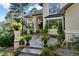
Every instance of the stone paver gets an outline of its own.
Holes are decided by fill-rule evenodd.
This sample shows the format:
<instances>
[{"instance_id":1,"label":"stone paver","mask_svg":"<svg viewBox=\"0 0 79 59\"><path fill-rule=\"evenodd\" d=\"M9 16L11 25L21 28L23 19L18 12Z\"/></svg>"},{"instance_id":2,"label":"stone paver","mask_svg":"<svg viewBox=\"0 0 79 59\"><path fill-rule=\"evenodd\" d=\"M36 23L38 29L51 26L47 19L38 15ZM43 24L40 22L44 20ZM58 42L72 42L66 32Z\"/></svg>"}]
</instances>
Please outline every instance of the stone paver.
<instances>
[{"instance_id":1,"label":"stone paver","mask_svg":"<svg viewBox=\"0 0 79 59\"><path fill-rule=\"evenodd\" d=\"M50 38L50 41L49 39L47 45L56 45L57 43L57 39L53 38Z\"/></svg>"},{"instance_id":2,"label":"stone paver","mask_svg":"<svg viewBox=\"0 0 79 59\"><path fill-rule=\"evenodd\" d=\"M24 48L21 52L27 53L30 54L36 54L40 55L42 51L41 49L37 49L31 48Z\"/></svg>"},{"instance_id":3,"label":"stone paver","mask_svg":"<svg viewBox=\"0 0 79 59\"><path fill-rule=\"evenodd\" d=\"M33 35L32 40L30 40L30 47L26 48L28 47L24 47L23 50L22 50L20 55L18 56L29 56L40 55L42 51L41 49L29 48L32 47L43 48L43 43L38 35ZM48 43L46 44L51 45L55 45L57 41L56 39L52 38L48 41Z\"/></svg>"},{"instance_id":4,"label":"stone paver","mask_svg":"<svg viewBox=\"0 0 79 59\"><path fill-rule=\"evenodd\" d=\"M43 48L41 47L43 47L43 43L38 35L33 35L32 40L30 42L30 46L35 47ZM57 39L53 38L50 38L50 41L49 39L47 44L50 45L55 45L57 43Z\"/></svg>"}]
</instances>

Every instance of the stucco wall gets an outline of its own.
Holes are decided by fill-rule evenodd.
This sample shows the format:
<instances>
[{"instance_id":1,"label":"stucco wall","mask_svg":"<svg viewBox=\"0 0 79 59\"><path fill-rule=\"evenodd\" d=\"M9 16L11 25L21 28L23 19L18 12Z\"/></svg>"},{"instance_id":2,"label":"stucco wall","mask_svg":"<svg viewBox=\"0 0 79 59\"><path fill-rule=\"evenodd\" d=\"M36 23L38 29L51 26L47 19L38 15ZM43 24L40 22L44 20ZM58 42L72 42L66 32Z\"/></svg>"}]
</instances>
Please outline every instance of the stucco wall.
<instances>
[{"instance_id":1,"label":"stucco wall","mask_svg":"<svg viewBox=\"0 0 79 59\"><path fill-rule=\"evenodd\" d=\"M78 32L79 34L79 4L74 4L66 10L65 15L65 27L66 39L70 39L73 34L78 35L79 35Z\"/></svg>"}]
</instances>

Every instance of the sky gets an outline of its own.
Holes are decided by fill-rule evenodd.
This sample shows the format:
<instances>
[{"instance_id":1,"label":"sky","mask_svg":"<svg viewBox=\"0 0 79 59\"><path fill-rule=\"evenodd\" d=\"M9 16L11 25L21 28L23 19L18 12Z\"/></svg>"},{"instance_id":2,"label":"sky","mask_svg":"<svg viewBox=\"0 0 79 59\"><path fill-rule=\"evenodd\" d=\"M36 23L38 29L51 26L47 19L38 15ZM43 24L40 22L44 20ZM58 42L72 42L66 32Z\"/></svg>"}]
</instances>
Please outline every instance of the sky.
<instances>
[{"instance_id":1,"label":"sky","mask_svg":"<svg viewBox=\"0 0 79 59\"><path fill-rule=\"evenodd\" d=\"M5 17L7 13L8 9L10 5L11 4L1 4L0 2L0 22L4 21L5 19Z\"/></svg>"},{"instance_id":2,"label":"sky","mask_svg":"<svg viewBox=\"0 0 79 59\"><path fill-rule=\"evenodd\" d=\"M0 22L5 21L5 17L8 11L9 11L10 3L4 4L0 3ZM29 13L33 8L37 8L35 9L39 10L43 8L37 4L32 5L34 6L29 7L29 9L24 12Z\"/></svg>"}]
</instances>

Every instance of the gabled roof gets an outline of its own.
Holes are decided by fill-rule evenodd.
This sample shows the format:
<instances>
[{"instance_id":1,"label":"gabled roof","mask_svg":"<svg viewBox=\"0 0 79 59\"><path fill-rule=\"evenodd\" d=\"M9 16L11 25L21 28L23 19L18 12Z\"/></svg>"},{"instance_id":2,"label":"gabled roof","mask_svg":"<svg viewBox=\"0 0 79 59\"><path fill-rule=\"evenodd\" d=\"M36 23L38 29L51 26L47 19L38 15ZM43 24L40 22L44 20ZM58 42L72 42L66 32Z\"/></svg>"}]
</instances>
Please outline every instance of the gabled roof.
<instances>
[{"instance_id":1,"label":"gabled roof","mask_svg":"<svg viewBox=\"0 0 79 59\"><path fill-rule=\"evenodd\" d=\"M39 3L40 6L43 6L43 3Z\"/></svg>"},{"instance_id":2,"label":"gabled roof","mask_svg":"<svg viewBox=\"0 0 79 59\"><path fill-rule=\"evenodd\" d=\"M39 9L41 10L37 10L33 15L32 13L32 16L36 16L44 14L43 13L43 9Z\"/></svg>"},{"instance_id":3,"label":"gabled roof","mask_svg":"<svg viewBox=\"0 0 79 59\"><path fill-rule=\"evenodd\" d=\"M67 9L75 3L68 3L61 9L60 10L58 13L64 14Z\"/></svg>"},{"instance_id":4,"label":"gabled roof","mask_svg":"<svg viewBox=\"0 0 79 59\"><path fill-rule=\"evenodd\" d=\"M67 4L61 9L60 10L58 13L49 15L44 18L50 18L59 17L63 16L67 8L68 8L74 3L69 3Z\"/></svg>"}]
</instances>

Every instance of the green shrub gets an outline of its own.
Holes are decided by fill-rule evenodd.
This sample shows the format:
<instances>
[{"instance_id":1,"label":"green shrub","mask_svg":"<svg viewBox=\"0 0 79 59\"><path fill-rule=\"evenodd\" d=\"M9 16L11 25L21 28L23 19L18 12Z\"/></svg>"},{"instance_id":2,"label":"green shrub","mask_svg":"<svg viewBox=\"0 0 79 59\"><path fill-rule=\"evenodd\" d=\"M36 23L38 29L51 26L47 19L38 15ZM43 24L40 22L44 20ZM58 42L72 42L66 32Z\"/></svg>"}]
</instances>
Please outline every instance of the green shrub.
<instances>
[{"instance_id":1,"label":"green shrub","mask_svg":"<svg viewBox=\"0 0 79 59\"><path fill-rule=\"evenodd\" d=\"M45 48L47 46L47 42L50 38L50 35L46 34L43 34L40 36L42 41L43 41L44 45Z\"/></svg>"},{"instance_id":2,"label":"green shrub","mask_svg":"<svg viewBox=\"0 0 79 59\"><path fill-rule=\"evenodd\" d=\"M14 53L14 56L18 56L21 52L23 48L24 47L19 47L19 49L18 47Z\"/></svg>"},{"instance_id":3,"label":"green shrub","mask_svg":"<svg viewBox=\"0 0 79 59\"><path fill-rule=\"evenodd\" d=\"M20 38L20 45L24 45L25 43L25 35L21 35Z\"/></svg>"},{"instance_id":4,"label":"green shrub","mask_svg":"<svg viewBox=\"0 0 79 59\"><path fill-rule=\"evenodd\" d=\"M56 50L61 47L59 44L55 44L57 45L50 45L49 44L48 49L52 50Z\"/></svg>"},{"instance_id":5,"label":"green shrub","mask_svg":"<svg viewBox=\"0 0 79 59\"><path fill-rule=\"evenodd\" d=\"M63 43L64 39L64 34L58 34L57 39L58 39L58 43L61 44Z\"/></svg>"},{"instance_id":6,"label":"green shrub","mask_svg":"<svg viewBox=\"0 0 79 59\"><path fill-rule=\"evenodd\" d=\"M49 41L50 35L46 34L42 34L40 37L42 41L46 41L45 40L47 41L48 39Z\"/></svg>"},{"instance_id":7,"label":"green shrub","mask_svg":"<svg viewBox=\"0 0 79 59\"><path fill-rule=\"evenodd\" d=\"M4 56L5 54L6 53L0 52L0 56Z\"/></svg>"},{"instance_id":8,"label":"green shrub","mask_svg":"<svg viewBox=\"0 0 79 59\"><path fill-rule=\"evenodd\" d=\"M30 45L29 41L32 39L32 35L29 33L27 33L25 37L27 43L26 44L26 45Z\"/></svg>"},{"instance_id":9,"label":"green shrub","mask_svg":"<svg viewBox=\"0 0 79 59\"><path fill-rule=\"evenodd\" d=\"M58 43L61 44L62 44L64 40L65 36L64 31L62 29L62 22L60 20L59 24L58 29L57 33L58 31L58 37L57 35Z\"/></svg>"},{"instance_id":10,"label":"green shrub","mask_svg":"<svg viewBox=\"0 0 79 59\"><path fill-rule=\"evenodd\" d=\"M43 48L41 55L44 56L49 56L49 49L47 48Z\"/></svg>"},{"instance_id":11,"label":"green shrub","mask_svg":"<svg viewBox=\"0 0 79 59\"><path fill-rule=\"evenodd\" d=\"M26 27L29 29L31 28L31 24L29 22Z\"/></svg>"},{"instance_id":12,"label":"green shrub","mask_svg":"<svg viewBox=\"0 0 79 59\"><path fill-rule=\"evenodd\" d=\"M10 32L8 32L4 31L6 32L2 32L0 38L0 46L2 47L6 47L13 46L14 39L14 35L13 32L8 31Z\"/></svg>"},{"instance_id":13,"label":"green shrub","mask_svg":"<svg viewBox=\"0 0 79 59\"><path fill-rule=\"evenodd\" d=\"M6 56L14 56L14 53L10 52L9 52L4 55Z\"/></svg>"},{"instance_id":14,"label":"green shrub","mask_svg":"<svg viewBox=\"0 0 79 59\"><path fill-rule=\"evenodd\" d=\"M57 32L58 34L62 34L63 33L62 26L62 22L60 20L58 27L58 31Z\"/></svg>"},{"instance_id":15,"label":"green shrub","mask_svg":"<svg viewBox=\"0 0 79 59\"><path fill-rule=\"evenodd\" d=\"M42 51L41 55L44 56L58 56L58 52L56 50L52 50L49 48L43 48Z\"/></svg>"},{"instance_id":16,"label":"green shrub","mask_svg":"<svg viewBox=\"0 0 79 59\"><path fill-rule=\"evenodd\" d=\"M25 38L27 39L25 40L31 40L32 36L29 32L28 35L27 33Z\"/></svg>"}]
</instances>

